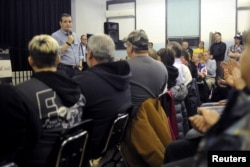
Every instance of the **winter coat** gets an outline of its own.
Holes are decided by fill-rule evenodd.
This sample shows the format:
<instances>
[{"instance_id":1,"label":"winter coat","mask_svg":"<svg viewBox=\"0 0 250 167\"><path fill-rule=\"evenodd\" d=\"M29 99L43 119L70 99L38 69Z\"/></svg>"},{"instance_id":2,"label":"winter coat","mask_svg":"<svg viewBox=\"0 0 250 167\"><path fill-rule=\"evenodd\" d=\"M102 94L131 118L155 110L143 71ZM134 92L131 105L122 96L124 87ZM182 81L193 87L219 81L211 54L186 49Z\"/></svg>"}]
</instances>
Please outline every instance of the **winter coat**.
<instances>
[{"instance_id":1,"label":"winter coat","mask_svg":"<svg viewBox=\"0 0 250 167\"><path fill-rule=\"evenodd\" d=\"M143 102L135 116L132 119L128 127L124 142L122 144L123 155L125 156L125 161L131 166L139 166L148 167L146 166L155 167L159 167L163 165L163 162L165 150L165 146L172 141L170 130L170 128L168 124L166 115L163 109L159 100L157 99L150 98Z\"/></svg>"},{"instance_id":2,"label":"winter coat","mask_svg":"<svg viewBox=\"0 0 250 167\"><path fill-rule=\"evenodd\" d=\"M42 134L35 148L30 150L29 153L27 162L23 161L24 164L19 166L32 167L34 166L39 167L44 167L49 160L50 154L53 147L55 143L58 139L61 132L65 129L69 128L82 121L82 108L84 105L85 101L83 97L77 84L69 78L62 72L38 72L33 75L31 79L20 84L15 87L21 92L23 97L29 104L33 110L34 113L38 115L41 121Z\"/></svg>"},{"instance_id":3,"label":"winter coat","mask_svg":"<svg viewBox=\"0 0 250 167\"><path fill-rule=\"evenodd\" d=\"M187 115L187 111L185 105L184 99L185 99L188 93L186 86L180 84L175 86L170 89L174 97L175 106L177 122L179 131L179 138L182 138L186 134L189 129L188 119Z\"/></svg>"}]
</instances>

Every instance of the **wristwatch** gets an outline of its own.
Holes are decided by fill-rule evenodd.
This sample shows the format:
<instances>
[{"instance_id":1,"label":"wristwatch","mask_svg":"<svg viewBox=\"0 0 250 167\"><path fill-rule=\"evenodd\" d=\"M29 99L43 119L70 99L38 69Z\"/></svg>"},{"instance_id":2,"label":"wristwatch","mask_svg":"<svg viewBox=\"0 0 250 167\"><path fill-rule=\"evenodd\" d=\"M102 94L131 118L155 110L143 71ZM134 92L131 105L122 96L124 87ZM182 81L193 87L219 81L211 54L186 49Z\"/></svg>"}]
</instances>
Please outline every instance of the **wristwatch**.
<instances>
[{"instance_id":1,"label":"wristwatch","mask_svg":"<svg viewBox=\"0 0 250 167\"><path fill-rule=\"evenodd\" d=\"M66 43L68 46L71 46L71 42L70 44L67 40Z\"/></svg>"}]
</instances>

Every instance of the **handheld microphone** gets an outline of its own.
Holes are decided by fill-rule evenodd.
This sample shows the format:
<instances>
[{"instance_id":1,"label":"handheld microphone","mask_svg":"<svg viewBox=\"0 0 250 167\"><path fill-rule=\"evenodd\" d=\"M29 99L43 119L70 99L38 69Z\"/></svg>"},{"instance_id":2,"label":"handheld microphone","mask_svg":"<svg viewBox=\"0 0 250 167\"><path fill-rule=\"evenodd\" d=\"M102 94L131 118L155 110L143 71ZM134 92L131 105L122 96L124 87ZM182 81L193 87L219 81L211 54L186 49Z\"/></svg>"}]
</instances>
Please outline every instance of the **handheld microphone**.
<instances>
[{"instance_id":1,"label":"handheld microphone","mask_svg":"<svg viewBox=\"0 0 250 167\"><path fill-rule=\"evenodd\" d=\"M67 35L72 35L72 31L70 30L69 29L67 33L69 34Z\"/></svg>"},{"instance_id":2,"label":"handheld microphone","mask_svg":"<svg viewBox=\"0 0 250 167\"><path fill-rule=\"evenodd\" d=\"M68 30L67 33L68 37L70 35L72 35L72 31L70 30ZM74 43L74 40L71 42Z\"/></svg>"}]
</instances>

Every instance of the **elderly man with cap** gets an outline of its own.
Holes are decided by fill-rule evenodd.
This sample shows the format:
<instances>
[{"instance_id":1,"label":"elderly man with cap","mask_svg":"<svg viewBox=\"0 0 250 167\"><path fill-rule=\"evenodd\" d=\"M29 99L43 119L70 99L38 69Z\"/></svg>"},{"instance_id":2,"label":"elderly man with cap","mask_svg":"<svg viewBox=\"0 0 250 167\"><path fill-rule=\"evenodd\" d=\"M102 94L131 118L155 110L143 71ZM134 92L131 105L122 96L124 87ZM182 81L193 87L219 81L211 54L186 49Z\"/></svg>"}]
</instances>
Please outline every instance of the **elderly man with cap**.
<instances>
[{"instance_id":1,"label":"elderly man with cap","mask_svg":"<svg viewBox=\"0 0 250 167\"><path fill-rule=\"evenodd\" d=\"M234 37L234 45L233 45L228 48L227 55L231 58L237 60L235 61L239 61L239 59L241 56L243 51L242 38L240 34L236 34Z\"/></svg>"},{"instance_id":2,"label":"elderly man with cap","mask_svg":"<svg viewBox=\"0 0 250 167\"><path fill-rule=\"evenodd\" d=\"M129 122L124 140L121 146L125 161L130 166L162 166L164 157L165 147L168 143L172 141L170 129L167 124L165 112L161 105L161 102L158 97L163 93L167 85L168 77L168 73L166 68L162 62L156 60L149 56L148 51L148 37L144 30L135 30L130 33L126 39L126 48L129 59L127 61L130 67L132 75L130 82L131 89L132 103L134 107L130 122Z\"/></svg>"},{"instance_id":3,"label":"elderly man with cap","mask_svg":"<svg viewBox=\"0 0 250 167\"><path fill-rule=\"evenodd\" d=\"M134 111L136 111L142 102L151 97L157 97L163 92L167 85L168 75L167 71L164 65L160 62L154 59L148 55L148 44L149 42L148 37L144 30L135 30L130 33L126 39L126 44L125 42L127 53L129 59L127 60L130 67L132 73L132 77L130 83L131 86L132 102L134 106Z\"/></svg>"}]
</instances>

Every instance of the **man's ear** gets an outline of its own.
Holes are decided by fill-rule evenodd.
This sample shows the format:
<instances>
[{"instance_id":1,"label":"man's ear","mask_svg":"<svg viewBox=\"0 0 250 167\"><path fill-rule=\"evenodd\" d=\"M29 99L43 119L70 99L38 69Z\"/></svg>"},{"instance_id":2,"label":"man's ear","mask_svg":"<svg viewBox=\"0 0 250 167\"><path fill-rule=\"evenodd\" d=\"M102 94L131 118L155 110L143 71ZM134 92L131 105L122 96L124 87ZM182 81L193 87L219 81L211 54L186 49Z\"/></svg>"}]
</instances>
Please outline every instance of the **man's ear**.
<instances>
[{"instance_id":1,"label":"man's ear","mask_svg":"<svg viewBox=\"0 0 250 167\"><path fill-rule=\"evenodd\" d=\"M35 66L34 65L34 62L32 57L30 55L28 58L28 62L31 67Z\"/></svg>"},{"instance_id":2,"label":"man's ear","mask_svg":"<svg viewBox=\"0 0 250 167\"><path fill-rule=\"evenodd\" d=\"M93 57L93 53L90 49L88 52L89 56L89 59L92 59Z\"/></svg>"},{"instance_id":3,"label":"man's ear","mask_svg":"<svg viewBox=\"0 0 250 167\"><path fill-rule=\"evenodd\" d=\"M132 54L134 50L133 46L131 46L129 52L130 50L131 55Z\"/></svg>"}]
</instances>

